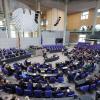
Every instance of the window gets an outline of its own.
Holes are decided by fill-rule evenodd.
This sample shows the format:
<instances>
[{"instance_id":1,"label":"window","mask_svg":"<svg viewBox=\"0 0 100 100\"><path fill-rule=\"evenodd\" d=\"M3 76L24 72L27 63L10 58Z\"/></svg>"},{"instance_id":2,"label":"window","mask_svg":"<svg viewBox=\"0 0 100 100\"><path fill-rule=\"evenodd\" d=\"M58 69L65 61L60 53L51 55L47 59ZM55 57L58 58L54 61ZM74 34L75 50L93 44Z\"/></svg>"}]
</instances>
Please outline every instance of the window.
<instances>
[{"instance_id":1,"label":"window","mask_svg":"<svg viewBox=\"0 0 100 100\"><path fill-rule=\"evenodd\" d=\"M46 20L46 25L48 25L48 20Z\"/></svg>"},{"instance_id":2,"label":"window","mask_svg":"<svg viewBox=\"0 0 100 100\"><path fill-rule=\"evenodd\" d=\"M100 13L100 9L98 9L97 12Z\"/></svg>"},{"instance_id":3,"label":"window","mask_svg":"<svg viewBox=\"0 0 100 100\"><path fill-rule=\"evenodd\" d=\"M24 32L24 37L27 37L25 38L29 37L29 33L28 32Z\"/></svg>"},{"instance_id":4,"label":"window","mask_svg":"<svg viewBox=\"0 0 100 100\"><path fill-rule=\"evenodd\" d=\"M3 24L2 20L1 22L0 20L0 26L4 25Z\"/></svg>"},{"instance_id":5,"label":"window","mask_svg":"<svg viewBox=\"0 0 100 100\"><path fill-rule=\"evenodd\" d=\"M86 11L82 13L81 16L81 20L85 20L88 19L89 13L89 11Z\"/></svg>"},{"instance_id":6,"label":"window","mask_svg":"<svg viewBox=\"0 0 100 100\"><path fill-rule=\"evenodd\" d=\"M100 31L100 24L97 24L95 27L96 31Z\"/></svg>"},{"instance_id":7,"label":"window","mask_svg":"<svg viewBox=\"0 0 100 100\"><path fill-rule=\"evenodd\" d=\"M38 37L38 32L33 32L33 37Z\"/></svg>"},{"instance_id":8,"label":"window","mask_svg":"<svg viewBox=\"0 0 100 100\"><path fill-rule=\"evenodd\" d=\"M16 38L16 32L15 31L11 31L11 38Z\"/></svg>"},{"instance_id":9,"label":"window","mask_svg":"<svg viewBox=\"0 0 100 100\"><path fill-rule=\"evenodd\" d=\"M43 19L41 22L41 26L46 25L48 25L48 20L47 19Z\"/></svg>"},{"instance_id":10,"label":"window","mask_svg":"<svg viewBox=\"0 0 100 100\"><path fill-rule=\"evenodd\" d=\"M84 34L80 35L79 34L79 38L78 42L85 42L86 36L87 35L82 35Z\"/></svg>"},{"instance_id":11,"label":"window","mask_svg":"<svg viewBox=\"0 0 100 100\"><path fill-rule=\"evenodd\" d=\"M3 22L4 21L0 21L0 27L4 27Z\"/></svg>"},{"instance_id":12,"label":"window","mask_svg":"<svg viewBox=\"0 0 100 100\"><path fill-rule=\"evenodd\" d=\"M81 26L80 31L87 31L87 26Z\"/></svg>"},{"instance_id":13,"label":"window","mask_svg":"<svg viewBox=\"0 0 100 100\"><path fill-rule=\"evenodd\" d=\"M11 38L16 38L16 33L14 25L10 25L11 34Z\"/></svg>"},{"instance_id":14,"label":"window","mask_svg":"<svg viewBox=\"0 0 100 100\"><path fill-rule=\"evenodd\" d=\"M42 20L41 25L42 27L44 24Z\"/></svg>"},{"instance_id":15,"label":"window","mask_svg":"<svg viewBox=\"0 0 100 100\"><path fill-rule=\"evenodd\" d=\"M97 12L97 17L100 17L100 9L98 9Z\"/></svg>"}]
</instances>

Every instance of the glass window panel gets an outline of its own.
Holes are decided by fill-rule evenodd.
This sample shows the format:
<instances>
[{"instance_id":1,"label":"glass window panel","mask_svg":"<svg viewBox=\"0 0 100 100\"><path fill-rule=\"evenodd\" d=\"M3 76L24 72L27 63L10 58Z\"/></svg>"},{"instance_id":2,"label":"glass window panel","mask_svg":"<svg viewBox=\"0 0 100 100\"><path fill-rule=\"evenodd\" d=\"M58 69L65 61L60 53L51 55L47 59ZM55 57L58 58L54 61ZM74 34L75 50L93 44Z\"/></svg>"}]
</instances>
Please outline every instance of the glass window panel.
<instances>
[{"instance_id":1,"label":"glass window panel","mask_svg":"<svg viewBox=\"0 0 100 100\"><path fill-rule=\"evenodd\" d=\"M24 37L29 37L29 33L28 32L24 32Z\"/></svg>"},{"instance_id":2,"label":"glass window panel","mask_svg":"<svg viewBox=\"0 0 100 100\"><path fill-rule=\"evenodd\" d=\"M16 32L15 31L11 31L11 38L16 38Z\"/></svg>"}]
</instances>

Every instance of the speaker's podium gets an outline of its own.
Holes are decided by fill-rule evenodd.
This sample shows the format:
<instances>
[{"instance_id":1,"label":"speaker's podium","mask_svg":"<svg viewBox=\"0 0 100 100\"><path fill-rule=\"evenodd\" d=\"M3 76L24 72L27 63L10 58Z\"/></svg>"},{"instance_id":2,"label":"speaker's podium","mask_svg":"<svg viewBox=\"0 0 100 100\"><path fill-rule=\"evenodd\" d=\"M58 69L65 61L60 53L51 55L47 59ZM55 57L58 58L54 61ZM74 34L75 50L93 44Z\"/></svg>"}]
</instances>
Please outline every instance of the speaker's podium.
<instances>
[{"instance_id":1,"label":"speaker's podium","mask_svg":"<svg viewBox=\"0 0 100 100\"><path fill-rule=\"evenodd\" d=\"M33 54L31 55L38 56L43 56L43 52L44 48L38 46L34 46L32 45L30 46L29 46L28 50Z\"/></svg>"}]
</instances>

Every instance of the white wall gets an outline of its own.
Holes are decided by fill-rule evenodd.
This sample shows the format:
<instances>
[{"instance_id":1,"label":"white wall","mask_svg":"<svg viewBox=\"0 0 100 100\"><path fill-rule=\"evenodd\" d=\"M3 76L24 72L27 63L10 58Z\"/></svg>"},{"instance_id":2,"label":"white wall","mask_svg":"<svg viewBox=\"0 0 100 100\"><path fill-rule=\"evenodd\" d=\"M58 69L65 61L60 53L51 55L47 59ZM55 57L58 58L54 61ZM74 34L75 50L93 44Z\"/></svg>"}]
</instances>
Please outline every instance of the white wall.
<instances>
[{"instance_id":1,"label":"white wall","mask_svg":"<svg viewBox=\"0 0 100 100\"><path fill-rule=\"evenodd\" d=\"M64 34L64 32L62 31L43 31L42 33L42 37L43 41L42 44L45 45L56 45L55 41L57 37L58 38L63 38ZM70 43L69 42L69 40L70 32L66 31L65 40L66 44Z\"/></svg>"},{"instance_id":2,"label":"white wall","mask_svg":"<svg viewBox=\"0 0 100 100\"><path fill-rule=\"evenodd\" d=\"M0 41L2 37L3 38L7 38L7 35L6 30L2 30L2 28L0 28Z\"/></svg>"},{"instance_id":3,"label":"white wall","mask_svg":"<svg viewBox=\"0 0 100 100\"><path fill-rule=\"evenodd\" d=\"M48 31L43 31L42 34L43 45L55 45L55 42L56 38L63 38L63 31L50 31L52 32ZM21 48L26 48L30 46L31 45L40 46L40 41L41 43L40 37L36 37L32 38L20 38ZM4 38L0 38L0 48L6 48L17 47L17 39L13 38L6 38L2 37ZM69 41L69 34L71 33L67 32L66 33L66 43L70 42Z\"/></svg>"},{"instance_id":4,"label":"white wall","mask_svg":"<svg viewBox=\"0 0 100 100\"><path fill-rule=\"evenodd\" d=\"M31 45L39 46L40 44L39 45L40 41L39 43L39 38L22 38L20 39L21 47L22 48L24 49L27 48ZM17 45L15 44L17 44L16 41L18 41L14 38L1 38L0 41L0 48L11 48L15 47L15 49Z\"/></svg>"},{"instance_id":5,"label":"white wall","mask_svg":"<svg viewBox=\"0 0 100 100\"><path fill-rule=\"evenodd\" d=\"M58 38L63 38L63 31L43 31L42 33L43 45L55 45L55 39Z\"/></svg>"},{"instance_id":6,"label":"white wall","mask_svg":"<svg viewBox=\"0 0 100 100\"><path fill-rule=\"evenodd\" d=\"M22 38L20 39L21 47L22 48L27 48L31 45L38 46L41 44L39 44L40 42L39 38Z\"/></svg>"},{"instance_id":7,"label":"white wall","mask_svg":"<svg viewBox=\"0 0 100 100\"><path fill-rule=\"evenodd\" d=\"M47 31L43 31L42 33L43 41L43 45L55 45L55 39L58 38L63 38L63 31L51 31L53 32ZM18 43L17 39L13 38L7 38L7 36L6 31L4 31L0 30L0 48L6 48L17 47L17 41ZM31 45L39 46L41 41L40 38L40 37L36 38L22 38L20 39L21 47L22 48L26 48ZM9 1L9 6L10 12L13 12L15 9L20 8L24 8L22 9L26 8L30 9L29 7L22 3L16 0L9 0L10 2ZM48 23L53 27L52 29L55 30L63 30L64 26L62 25L64 25L63 23L64 21L63 22L64 15L63 17L64 13L61 11L59 11L58 14L58 16L61 16L62 17L60 22L58 26L56 28L54 27L53 26L55 24L53 22L55 22L57 17L56 16L55 21L53 20L53 16L51 20L52 21L52 24ZM57 11L57 9L54 9L53 12L51 10L50 12L54 13L55 12L56 12L55 15L57 15Z\"/></svg>"},{"instance_id":8,"label":"white wall","mask_svg":"<svg viewBox=\"0 0 100 100\"><path fill-rule=\"evenodd\" d=\"M9 39L5 38L0 38L0 48L9 48L13 47L11 48L16 47L16 39L12 39L8 38Z\"/></svg>"}]
</instances>

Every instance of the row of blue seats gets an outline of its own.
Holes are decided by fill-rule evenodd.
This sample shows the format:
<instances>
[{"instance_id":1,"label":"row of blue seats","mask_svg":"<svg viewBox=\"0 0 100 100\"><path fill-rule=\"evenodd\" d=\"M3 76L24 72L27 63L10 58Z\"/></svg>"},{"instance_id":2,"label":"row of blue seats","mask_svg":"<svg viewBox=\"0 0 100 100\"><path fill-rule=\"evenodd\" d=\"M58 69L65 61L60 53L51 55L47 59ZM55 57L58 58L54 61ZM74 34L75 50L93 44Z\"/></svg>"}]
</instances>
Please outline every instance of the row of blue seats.
<instances>
[{"instance_id":1,"label":"row of blue seats","mask_svg":"<svg viewBox=\"0 0 100 100\"><path fill-rule=\"evenodd\" d=\"M58 76L48 76L50 77L46 76L48 77L45 76L45 78L41 76L33 76L35 77L31 76L27 75L28 76L23 77L23 75L19 75L15 74L14 76L17 80L24 79L22 80L27 81L32 80L33 83L41 83L46 84L47 82L55 84L53 83L63 83L64 82L64 78L60 76L56 77Z\"/></svg>"},{"instance_id":2,"label":"row of blue seats","mask_svg":"<svg viewBox=\"0 0 100 100\"><path fill-rule=\"evenodd\" d=\"M96 80L96 82L93 82L95 83L88 85L90 84L84 85L79 87L78 90L84 93L95 90L99 87L97 86L100 86L100 80Z\"/></svg>"},{"instance_id":3,"label":"row of blue seats","mask_svg":"<svg viewBox=\"0 0 100 100\"><path fill-rule=\"evenodd\" d=\"M2 62L8 62L6 63L17 61L21 59L23 59L27 58L31 56L31 53L29 51L22 49L11 48L9 49L0 49L0 64L4 63Z\"/></svg>"},{"instance_id":4,"label":"row of blue seats","mask_svg":"<svg viewBox=\"0 0 100 100\"><path fill-rule=\"evenodd\" d=\"M40 63L34 64L32 67L31 62L27 62L30 64L25 65L27 64L24 65L20 63L18 64L19 63L14 63L13 66L14 70L19 71L21 68L22 70L24 66L25 68L23 69L27 68L25 69L29 72L33 72L36 73L37 72L41 73L41 69L43 73L44 72L48 74L58 74L58 69L56 67L55 69L51 67L53 66L49 64L50 65L46 64L38 64ZM26 66L28 67L25 67Z\"/></svg>"},{"instance_id":5,"label":"row of blue seats","mask_svg":"<svg viewBox=\"0 0 100 100\"><path fill-rule=\"evenodd\" d=\"M62 51L63 48L64 50L64 46L62 45L44 45L43 48L45 48L50 52L58 52Z\"/></svg>"},{"instance_id":6,"label":"row of blue seats","mask_svg":"<svg viewBox=\"0 0 100 100\"><path fill-rule=\"evenodd\" d=\"M69 92L65 91L61 91L63 90L57 91L49 90L49 89L44 91L42 90L36 90L38 89L33 90L27 89L23 89L18 86L16 86L14 91L14 88L9 88L5 87L3 90L6 92L11 93L16 93L18 95L23 96L21 95L27 96L41 98L41 97L44 98L42 97L46 98L50 98L55 97L53 98L57 97L55 98L68 97L74 97L75 96L75 92L73 91L67 91Z\"/></svg>"},{"instance_id":7,"label":"row of blue seats","mask_svg":"<svg viewBox=\"0 0 100 100\"><path fill-rule=\"evenodd\" d=\"M79 42L76 46L76 47L81 48L86 48L94 50L100 50L100 44L90 45L90 43L81 43Z\"/></svg>"}]
</instances>

